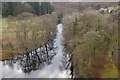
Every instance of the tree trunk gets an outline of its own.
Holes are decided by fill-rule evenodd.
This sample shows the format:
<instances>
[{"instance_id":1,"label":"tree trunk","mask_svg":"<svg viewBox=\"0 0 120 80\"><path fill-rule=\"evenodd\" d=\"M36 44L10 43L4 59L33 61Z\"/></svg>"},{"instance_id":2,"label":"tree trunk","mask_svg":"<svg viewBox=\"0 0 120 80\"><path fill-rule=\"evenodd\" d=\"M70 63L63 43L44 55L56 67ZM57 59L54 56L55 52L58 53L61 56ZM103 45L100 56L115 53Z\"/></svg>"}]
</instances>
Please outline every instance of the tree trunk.
<instances>
[{"instance_id":1,"label":"tree trunk","mask_svg":"<svg viewBox=\"0 0 120 80\"><path fill-rule=\"evenodd\" d=\"M39 62L41 62L41 61L37 52L35 48L35 53L38 58Z\"/></svg>"},{"instance_id":2,"label":"tree trunk","mask_svg":"<svg viewBox=\"0 0 120 80\"><path fill-rule=\"evenodd\" d=\"M47 57L48 59L48 51L46 43L45 46Z\"/></svg>"}]
</instances>

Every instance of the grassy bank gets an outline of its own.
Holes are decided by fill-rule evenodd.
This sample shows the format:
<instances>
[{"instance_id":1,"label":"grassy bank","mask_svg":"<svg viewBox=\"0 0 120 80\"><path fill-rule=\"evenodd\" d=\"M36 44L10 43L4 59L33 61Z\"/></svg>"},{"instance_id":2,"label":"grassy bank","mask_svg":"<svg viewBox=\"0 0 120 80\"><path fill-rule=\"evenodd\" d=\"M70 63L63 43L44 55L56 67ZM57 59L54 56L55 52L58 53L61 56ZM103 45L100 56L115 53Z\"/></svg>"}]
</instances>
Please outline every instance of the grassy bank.
<instances>
[{"instance_id":1,"label":"grassy bank","mask_svg":"<svg viewBox=\"0 0 120 80\"><path fill-rule=\"evenodd\" d=\"M80 13L72 13L72 15L65 15L63 21L65 36L66 40L67 48L70 52L71 55L72 53L72 61L74 68L74 70L76 77L82 78L114 78L118 77L118 38L118 23L117 14L107 14L109 13L102 14L95 11L93 10L87 9Z\"/></svg>"},{"instance_id":2,"label":"grassy bank","mask_svg":"<svg viewBox=\"0 0 120 80\"><path fill-rule=\"evenodd\" d=\"M2 60L7 59L9 59L15 55L28 53L29 52L36 49L45 44L49 42L54 36L56 26L57 22L57 17L56 13L54 13L50 15L36 16L32 14L28 13L25 13L21 14L15 17L10 16L6 18L3 18L2 21L2 27L1 25L2 31L2 44L1 42L2 48Z\"/></svg>"}]
</instances>

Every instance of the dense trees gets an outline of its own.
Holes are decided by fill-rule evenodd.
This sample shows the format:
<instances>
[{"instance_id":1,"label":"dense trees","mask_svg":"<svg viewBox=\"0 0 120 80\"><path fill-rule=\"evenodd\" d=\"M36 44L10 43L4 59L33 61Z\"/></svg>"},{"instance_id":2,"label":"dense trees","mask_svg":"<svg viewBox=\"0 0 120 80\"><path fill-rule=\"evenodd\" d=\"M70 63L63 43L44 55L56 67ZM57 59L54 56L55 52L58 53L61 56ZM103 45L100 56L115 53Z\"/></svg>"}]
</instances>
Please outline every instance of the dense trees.
<instances>
[{"instance_id":1,"label":"dense trees","mask_svg":"<svg viewBox=\"0 0 120 80\"><path fill-rule=\"evenodd\" d=\"M51 14L53 11L53 6L50 6L51 4L47 2L43 2L45 3L41 3L40 9L40 13L41 15L46 14Z\"/></svg>"},{"instance_id":2,"label":"dense trees","mask_svg":"<svg viewBox=\"0 0 120 80\"><path fill-rule=\"evenodd\" d=\"M1 27L3 29L2 32L2 44L1 42L2 47L3 59L8 59L14 56L15 55L20 54L24 54L28 53L32 51L36 51L36 49L47 44L49 41L50 43L54 35L53 32L55 32L55 28L57 19L57 15L56 13L52 13L54 8L53 7L50 2L3 2L2 5L2 17L3 15L2 23L3 23ZM39 17L38 17L39 15L43 15ZM12 22L11 20L12 18Z\"/></svg>"},{"instance_id":3,"label":"dense trees","mask_svg":"<svg viewBox=\"0 0 120 80\"><path fill-rule=\"evenodd\" d=\"M34 9L37 15L51 14L53 12L54 8L49 2L40 2L42 3L34 2L29 2L29 3Z\"/></svg>"},{"instance_id":4,"label":"dense trees","mask_svg":"<svg viewBox=\"0 0 120 80\"><path fill-rule=\"evenodd\" d=\"M120 19L118 18L120 18L117 14L117 12L108 14L109 13L102 14L97 11L102 5L101 3L80 3L74 4L68 3L65 6L66 3L62 3L62 7L61 5L56 8L56 12L58 12L60 17L64 16L63 19L64 31L66 47L70 51L71 57L70 59L72 64L71 70L72 76L74 73L75 77L83 78L106 77L110 77L115 78L113 77L118 77L118 73L117 69L118 65L118 45L120 46L118 43L118 23ZM3 28L2 47L3 59L8 59L13 56L17 54L22 54L27 53L28 59L30 54L32 53L36 53L36 59L40 61L40 60L37 53L37 48L38 48L42 46L44 47L45 54L46 52L45 57L47 59L49 55L48 54L48 47L47 43L53 39L53 34L55 31L55 25L57 20L57 16L56 13L52 13L54 9L54 7L48 2L44 2L40 3L36 2L14 3L9 2L1 4L3 9L2 12L3 17L5 17L10 16L8 17L10 18L4 18L3 21L3 25L2 30ZM110 5L106 3L105 6L106 6ZM94 9L96 10L92 10L92 8ZM44 54L40 54L40 55L44 55ZM43 16L38 16L41 15Z\"/></svg>"},{"instance_id":5,"label":"dense trees","mask_svg":"<svg viewBox=\"0 0 120 80\"><path fill-rule=\"evenodd\" d=\"M118 25L117 20L115 17L115 15L109 14L101 14L94 11L94 10L87 9L80 13L74 13L70 16L71 15L65 15L63 21L65 23L63 23L65 27L64 28L67 47L70 52L73 56L72 57L72 61L74 68L74 70L76 77L84 77L82 78L91 77L108 77L118 77L117 66L118 66L117 61L118 63L118 57L117 59L118 51L117 53L118 47ZM114 75L111 74L114 73Z\"/></svg>"},{"instance_id":6,"label":"dense trees","mask_svg":"<svg viewBox=\"0 0 120 80\"><path fill-rule=\"evenodd\" d=\"M40 3L36 2L29 2L29 3L33 8L35 11L36 15L39 15L40 12L39 11Z\"/></svg>"},{"instance_id":7,"label":"dense trees","mask_svg":"<svg viewBox=\"0 0 120 80\"><path fill-rule=\"evenodd\" d=\"M3 55L3 59L7 59L17 54L22 54L33 51L38 48L45 45L52 40L54 36L53 32L55 32L55 28L57 19L57 17L56 13L50 14L52 15L47 15L41 16L39 17L29 13L26 12L21 14L16 17L11 17L3 19L3 25L2 30L3 28L2 37L3 35L2 40L2 53L4 53ZM12 22L11 20L12 18ZM55 18L52 18L53 17Z\"/></svg>"},{"instance_id":8,"label":"dense trees","mask_svg":"<svg viewBox=\"0 0 120 80\"><path fill-rule=\"evenodd\" d=\"M23 3L19 2L3 2L2 5L2 13L3 17L6 17L10 15L15 16L24 12L29 12L34 14L37 15L51 14L52 13L54 9L52 5L48 2L41 2L43 3L35 2L27 2Z\"/></svg>"}]
</instances>

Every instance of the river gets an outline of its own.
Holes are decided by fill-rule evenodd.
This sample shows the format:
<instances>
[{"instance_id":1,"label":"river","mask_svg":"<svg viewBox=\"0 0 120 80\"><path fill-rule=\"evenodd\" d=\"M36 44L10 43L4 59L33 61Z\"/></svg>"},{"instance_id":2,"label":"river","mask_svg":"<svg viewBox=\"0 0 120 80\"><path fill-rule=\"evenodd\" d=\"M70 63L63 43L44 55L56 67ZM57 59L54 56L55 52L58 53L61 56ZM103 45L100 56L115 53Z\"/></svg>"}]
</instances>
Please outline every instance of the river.
<instances>
[{"instance_id":1,"label":"river","mask_svg":"<svg viewBox=\"0 0 120 80\"><path fill-rule=\"evenodd\" d=\"M56 36L54 40L53 47L54 45L54 50L56 55L53 56L53 59L52 59L50 64L49 65L47 64L43 65L45 66L41 68L43 69L39 69L29 72L31 73L27 73L23 72L22 68L20 67L19 66L18 62L15 62L12 68L8 65L7 65L0 61L0 66L1 64L0 68L0 70L2 66L2 77L5 78L68 78L72 77L70 75L70 69L65 67L67 64L68 59L69 61L69 56L70 55L66 54L65 49L63 43L64 39L63 34L63 26L62 24L58 24L57 27L57 32Z\"/></svg>"}]
</instances>

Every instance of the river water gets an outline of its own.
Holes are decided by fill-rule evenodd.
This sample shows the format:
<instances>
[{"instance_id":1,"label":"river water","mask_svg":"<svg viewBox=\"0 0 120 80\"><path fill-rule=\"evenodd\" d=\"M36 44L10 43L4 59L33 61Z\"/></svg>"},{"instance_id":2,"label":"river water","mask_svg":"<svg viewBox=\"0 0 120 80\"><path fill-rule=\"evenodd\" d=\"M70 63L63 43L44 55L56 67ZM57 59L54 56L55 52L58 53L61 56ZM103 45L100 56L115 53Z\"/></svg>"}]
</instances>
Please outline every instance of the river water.
<instances>
[{"instance_id":1,"label":"river water","mask_svg":"<svg viewBox=\"0 0 120 80\"><path fill-rule=\"evenodd\" d=\"M14 63L13 68L9 67L9 65L4 65L3 62L0 61L0 66L1 64L0 68L0 70L2 66L2 73L0 75L2 75L3 78L68 78L72 77L70 75L70 70L68 67L66 70L65 66L67 65L67 61L69 60L69 56L70 55L66 54L65 49L63 43L64 39L63 34L63 26L62 24L58 24L57 27L57 32L56 37L55 37L53 46L55 47L54 52L55 50L56 56L55 54L52 60L51 59L51 64L47 65L48 64L44 65L45 66L41 69L37 69L39 70L32 71L29 73L25 73L23 72L21 67L18 68L19 64L18 66L18 63Z\"/></svg>"}]
</instances>

